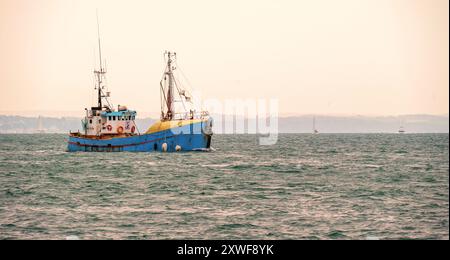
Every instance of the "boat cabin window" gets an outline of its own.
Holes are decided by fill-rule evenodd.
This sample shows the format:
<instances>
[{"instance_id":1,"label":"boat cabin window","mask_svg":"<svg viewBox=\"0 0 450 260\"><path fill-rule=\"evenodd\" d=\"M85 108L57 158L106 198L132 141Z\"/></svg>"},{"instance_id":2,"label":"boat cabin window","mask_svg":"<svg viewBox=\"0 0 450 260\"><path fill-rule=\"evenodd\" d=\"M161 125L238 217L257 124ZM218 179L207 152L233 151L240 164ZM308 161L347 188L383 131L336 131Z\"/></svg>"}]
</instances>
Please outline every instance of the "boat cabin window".
<instances>
[{"instance_id":1,"label":"boat cabin window","mask_svg":"<svg viewBox=\"0 0 450 260\"><path fill-rule=\"evenodd\" d=\"M123 116L108 116L108 120L111 121L120 121L135 120L135 116L130 116L132 115L127 116L121 115Z\"/></svg>"}]
</instances>

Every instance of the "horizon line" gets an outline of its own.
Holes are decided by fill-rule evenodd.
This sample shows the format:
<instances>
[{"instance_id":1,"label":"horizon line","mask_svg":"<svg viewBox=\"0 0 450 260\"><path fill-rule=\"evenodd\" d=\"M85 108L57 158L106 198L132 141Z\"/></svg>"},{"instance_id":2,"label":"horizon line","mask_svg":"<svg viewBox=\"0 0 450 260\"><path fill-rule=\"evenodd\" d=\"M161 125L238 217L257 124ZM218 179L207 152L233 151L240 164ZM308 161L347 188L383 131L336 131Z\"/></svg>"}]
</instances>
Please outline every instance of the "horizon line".
<instances>
[{"instance_id":1,"label":"horizon line","mask_svg":"<svg viewBox=\"0 0 450 260\"><path fill-rule=\"evenodd\" d=\"M354 114L338 113L334 114L312 113L280 113L277 118L304 117L364 117L368 118L387 117L396 117L419 116L428 116L445 117L449 117L449 113L438 114L424 113L393 114ZM59 118L74 118L83 117L82 113L80 113L73 111L37 111L0 111L0 116L8 116L27 117L32 118L36 117ZM159 113L144 112L137 114L145 114L139 119L144 119L148 118L155 119L159 118ZM217 114L220 116L234 116L248 118L254 118L247 115L245 115ZM212 113L211 115L218 115ZM74 114L79 114L78 116Z\"/></svg>"}]
</instances>

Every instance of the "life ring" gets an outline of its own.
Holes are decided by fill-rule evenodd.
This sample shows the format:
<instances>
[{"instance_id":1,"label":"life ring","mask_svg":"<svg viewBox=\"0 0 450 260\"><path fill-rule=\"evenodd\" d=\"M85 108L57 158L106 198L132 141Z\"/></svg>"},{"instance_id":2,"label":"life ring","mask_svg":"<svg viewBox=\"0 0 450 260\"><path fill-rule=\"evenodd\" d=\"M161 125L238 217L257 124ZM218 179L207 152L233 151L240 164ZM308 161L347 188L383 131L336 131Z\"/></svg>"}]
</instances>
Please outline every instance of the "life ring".
<instances>
[{"instance_id":1,"label":"life ring","mask_svg":"<svg viewBox=\"0 0 450 260\"><path fill-rule=\"evenodd\" d=\"M117 132L120 134L122 134L124 130L122 126L120 126L117 128Z\"/></svg>"},{"instance_id":2,"label":"life ring","mask_svg":"<svg viewBox=\"0 0 450 260\"><path fill-rule=\"evenodd\" d=\"M107 128L108 131L112 131L112 126L110 125L108 125Z\"/></svg>"},{"instance_id":3,"label":"life ring","mask_svg":"<svg viewBox=\"0 0 450 260\"><path fill-rule=\"evenodd\" d=\"M131 132L134 133L136 129L135 126L132 126L131 128Z\"/></svg>"}]
</instances>

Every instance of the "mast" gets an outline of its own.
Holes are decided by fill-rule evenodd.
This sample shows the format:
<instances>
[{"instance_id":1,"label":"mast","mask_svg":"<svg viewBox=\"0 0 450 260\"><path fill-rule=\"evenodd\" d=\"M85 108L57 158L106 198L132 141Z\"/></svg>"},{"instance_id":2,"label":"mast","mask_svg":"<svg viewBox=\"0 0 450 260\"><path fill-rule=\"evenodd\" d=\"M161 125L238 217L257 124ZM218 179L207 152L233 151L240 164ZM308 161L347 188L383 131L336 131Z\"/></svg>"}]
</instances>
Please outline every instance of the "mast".
<instances>
[{"instance_id":1,"label":"mast","mask_svg":"<svg viewBox=\"0 0 450 260\"><path fill-rule=\"evenodd\" d=\"M97 13L97 19L98 39L99 59L99 66L100 66L99 70L95 70L94 73L96 74L97 80L98 103L98 109L101 110L102 108L102 82L103 76L106 72L103 67L102 63L101 46L100 33L99 26L98 11Z\"/></svg>"},{"instance_id":2,"label":"mast","mask_svg":"<svg viewBox=\"0 0 450 260\"><path fill-rule=\"evenodd\" d=\"M167 112L165 118L165 119L169 120L173 119L174 111L174 95L173 76L172 61L172 57L175 57L176 53L167 52L167 57L168 55L167 70L166 74L168 77L168 81L167 100L166 99L167 107Z\"/></svg>"}]
</instances>

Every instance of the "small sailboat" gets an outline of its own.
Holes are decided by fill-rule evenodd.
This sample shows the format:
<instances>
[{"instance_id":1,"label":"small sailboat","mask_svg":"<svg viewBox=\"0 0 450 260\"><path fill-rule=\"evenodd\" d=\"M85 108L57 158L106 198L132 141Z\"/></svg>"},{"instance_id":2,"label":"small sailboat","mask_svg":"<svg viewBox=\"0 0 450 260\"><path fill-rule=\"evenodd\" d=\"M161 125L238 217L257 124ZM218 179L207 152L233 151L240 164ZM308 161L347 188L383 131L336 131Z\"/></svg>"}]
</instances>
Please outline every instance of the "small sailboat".
<instances>
[{"instance_id":1,"label":"small sailboat","mask_svg":"<svg viewBox=\"0 0 450 260\"><path fill-rule=\"evenodd\" d=\"M186 110L186 103L192 102L192 98L175 77L173 72L176 67L176 53L165 52L166 68L160 84L161 98L161 118L144 133L140 133L135 122L137 112L129 109L125 106L118 106L116 110L109 100L110 94L105 85L106 70L103 66L101 55L100 33L99 32L98 43L100 61L99 69L94 71L96 81L95 86L97 94L97 105L86 110L86 114L82 122L83 132L70 132L68 147L68 151L74 152L78 151L93 152L117 152L121 151L140 152L160 151L165 152L204 150L208 150L211 145L213 120L207 111ZM184 105L177 109L174 104L180 102Z\"/></svg>"},{"instance_id":2,"label":"small sailboat","mask_svg":"<svg viewBox=\"0 0 450 260\"><path fill-rule=\"evenodd\" d=\"M39 115L38 120L36 132L39 133L46 133L46 131L43 127L42 116Z\"/></svg>"},{"instance_id":3,"label":"small sailboat","mask_svg":"<svg viewBox=\"0 0 450 260\"><path fill-rule=\"evenodd\" d=\"M319 132L316 127L316 118L314 115L313 120L313 134L319 134Z\"/></svg>"}]
</instances>

